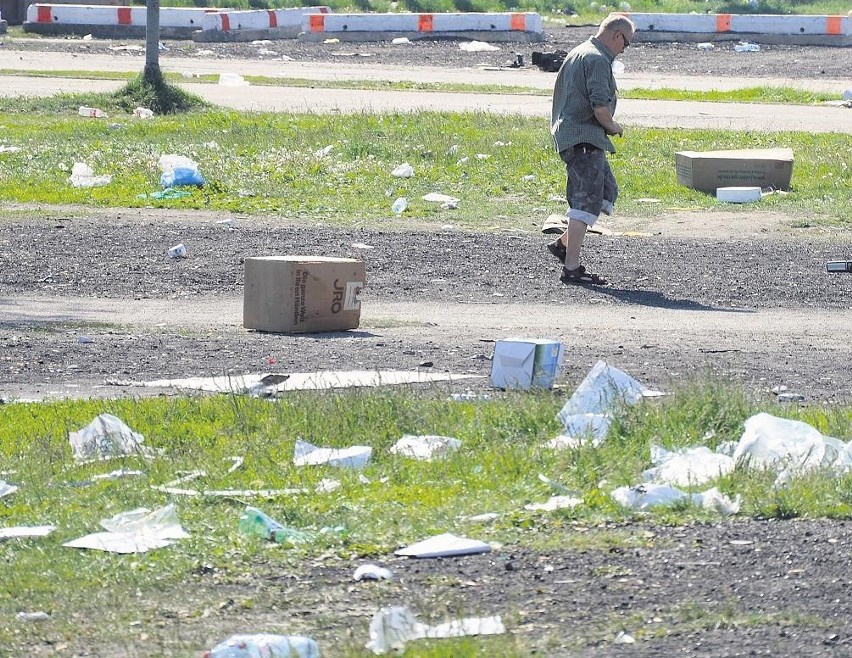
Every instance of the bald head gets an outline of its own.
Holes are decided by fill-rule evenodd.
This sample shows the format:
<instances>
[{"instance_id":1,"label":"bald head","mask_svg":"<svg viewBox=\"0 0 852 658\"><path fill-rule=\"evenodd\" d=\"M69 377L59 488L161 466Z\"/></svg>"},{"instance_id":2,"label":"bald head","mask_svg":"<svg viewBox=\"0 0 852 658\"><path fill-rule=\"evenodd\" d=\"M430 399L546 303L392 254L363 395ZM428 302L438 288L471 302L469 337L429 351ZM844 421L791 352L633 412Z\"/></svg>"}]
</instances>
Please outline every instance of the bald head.
<instances>
[{"instance_id":1,"label":"bald head","mask_svg":"<svg viewBox=\"0 0 852 658\"><path fill-rule=\"evenodd\" d=\"M619 14L611 13L601 23L598 30L598 37L605 31L624 31L633 34L636 28L635 23L626 16Z\"/></svg>"},{"instance_id":2,"label":"bald head","mask_svg":"<svg viewBox=\"0 0 852 658\"><path fill-rule=\"evenodd\" d=\"M623 53L633 40L633 36L635 32L635 24L626 16L613 13L606 17L601 23L596 35L597 39L616 55Z\"/></svg>"}]
</instances>

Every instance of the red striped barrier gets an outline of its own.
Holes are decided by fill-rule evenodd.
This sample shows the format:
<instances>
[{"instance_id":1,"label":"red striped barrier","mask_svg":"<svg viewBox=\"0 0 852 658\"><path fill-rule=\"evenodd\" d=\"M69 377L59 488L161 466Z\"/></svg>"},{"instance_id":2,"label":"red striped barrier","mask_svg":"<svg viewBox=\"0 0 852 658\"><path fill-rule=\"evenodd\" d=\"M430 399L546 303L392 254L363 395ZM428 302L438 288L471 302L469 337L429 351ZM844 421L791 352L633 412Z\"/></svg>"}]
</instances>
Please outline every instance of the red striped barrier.
<instances>
[{"instance_id":1,"label":"red striped barrier","mask_svg":"<svg viewBox=\"0 0 852 658\"><path fill-rule=\"evenodd\" d=\"M403 36L426 38L436 33L464 35L489 40L517 40L540 41L544 39L541 16L533 12L506 12L502 13L428 13L406 14L397 13L375 14L344 14L314 15L306 17L300 39L315 40L333 37L349 40L368 40Z\"/></svg>"},{"instance_id":2,"label":"red striped barrier","mask_svg":"<svg viewBox=\"0 0 852 658\"><path fill-rule=\"evenodd\" d=\"M620 12L630 17L637 26L637 40L653 40L653 36L664 33L677 34L715 35L728 37L761 35L779 37L778 42L783 42L783 37L831 37L852 38L852 16L834 15L803 15L707 14L660 14Z\"/></svg>"}]
</instances>

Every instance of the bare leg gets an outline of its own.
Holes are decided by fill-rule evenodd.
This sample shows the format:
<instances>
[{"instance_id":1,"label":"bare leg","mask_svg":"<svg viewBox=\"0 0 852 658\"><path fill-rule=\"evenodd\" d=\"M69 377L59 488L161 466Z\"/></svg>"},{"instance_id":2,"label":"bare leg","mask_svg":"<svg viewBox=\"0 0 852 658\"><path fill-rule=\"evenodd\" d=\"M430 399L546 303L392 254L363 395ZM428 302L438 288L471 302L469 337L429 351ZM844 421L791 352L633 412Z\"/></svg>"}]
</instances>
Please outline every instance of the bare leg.
<instances>
[{"instance_id":1,"label":"bare leg","mask_svg":"<svg viewBox=\"0 0 852 658\"><path fill-rule=\"evenodd\" d=\"M587 228L587 224L579 220L571 218L567 230L563 235L562 239L567 249L564 267L569 270L574 270L580 266L580 253L586 232Z\"/></svg>"}]
</instances>

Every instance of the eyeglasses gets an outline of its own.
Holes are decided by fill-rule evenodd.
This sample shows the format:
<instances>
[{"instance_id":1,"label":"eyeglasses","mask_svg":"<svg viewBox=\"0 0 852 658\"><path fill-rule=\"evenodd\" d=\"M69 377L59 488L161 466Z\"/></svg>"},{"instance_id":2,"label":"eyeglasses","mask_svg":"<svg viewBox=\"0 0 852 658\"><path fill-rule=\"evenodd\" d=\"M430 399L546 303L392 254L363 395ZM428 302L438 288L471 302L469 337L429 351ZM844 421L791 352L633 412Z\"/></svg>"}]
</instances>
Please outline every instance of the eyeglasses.
<instances>
[{"instance_id":1,"label":"eyeglasses","mask_svg":"<svg viewBox=\"0 0 852 658\"><path fill-rule=\"evenodd\" d=\"M629 47L630 45L630 41L628 40L623 32L620 32L621 35L624 43L624 47L625 49Z\"/></svg>"}]
</instances>

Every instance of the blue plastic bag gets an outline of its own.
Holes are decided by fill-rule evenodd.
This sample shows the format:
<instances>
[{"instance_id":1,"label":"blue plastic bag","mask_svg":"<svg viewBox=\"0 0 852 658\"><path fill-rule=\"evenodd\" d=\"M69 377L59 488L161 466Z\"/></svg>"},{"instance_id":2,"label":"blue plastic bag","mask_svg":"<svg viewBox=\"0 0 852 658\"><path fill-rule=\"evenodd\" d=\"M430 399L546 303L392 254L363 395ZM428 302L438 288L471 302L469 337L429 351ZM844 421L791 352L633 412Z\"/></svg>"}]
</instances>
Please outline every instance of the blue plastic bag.
<instances>
[{"instance_id":1,"label":"blue plastic bag","mask_svg":"<svg viewBox=\"0 0 852 658\"><path fill-rule=\"evenodd\" d=\"M180 186L203 186L206 182L203 176L198 169L183 167L175 167L175 168L164 172L161 176L160 181L161 186L165 188Z\"/></svg>"}]
</instances>

